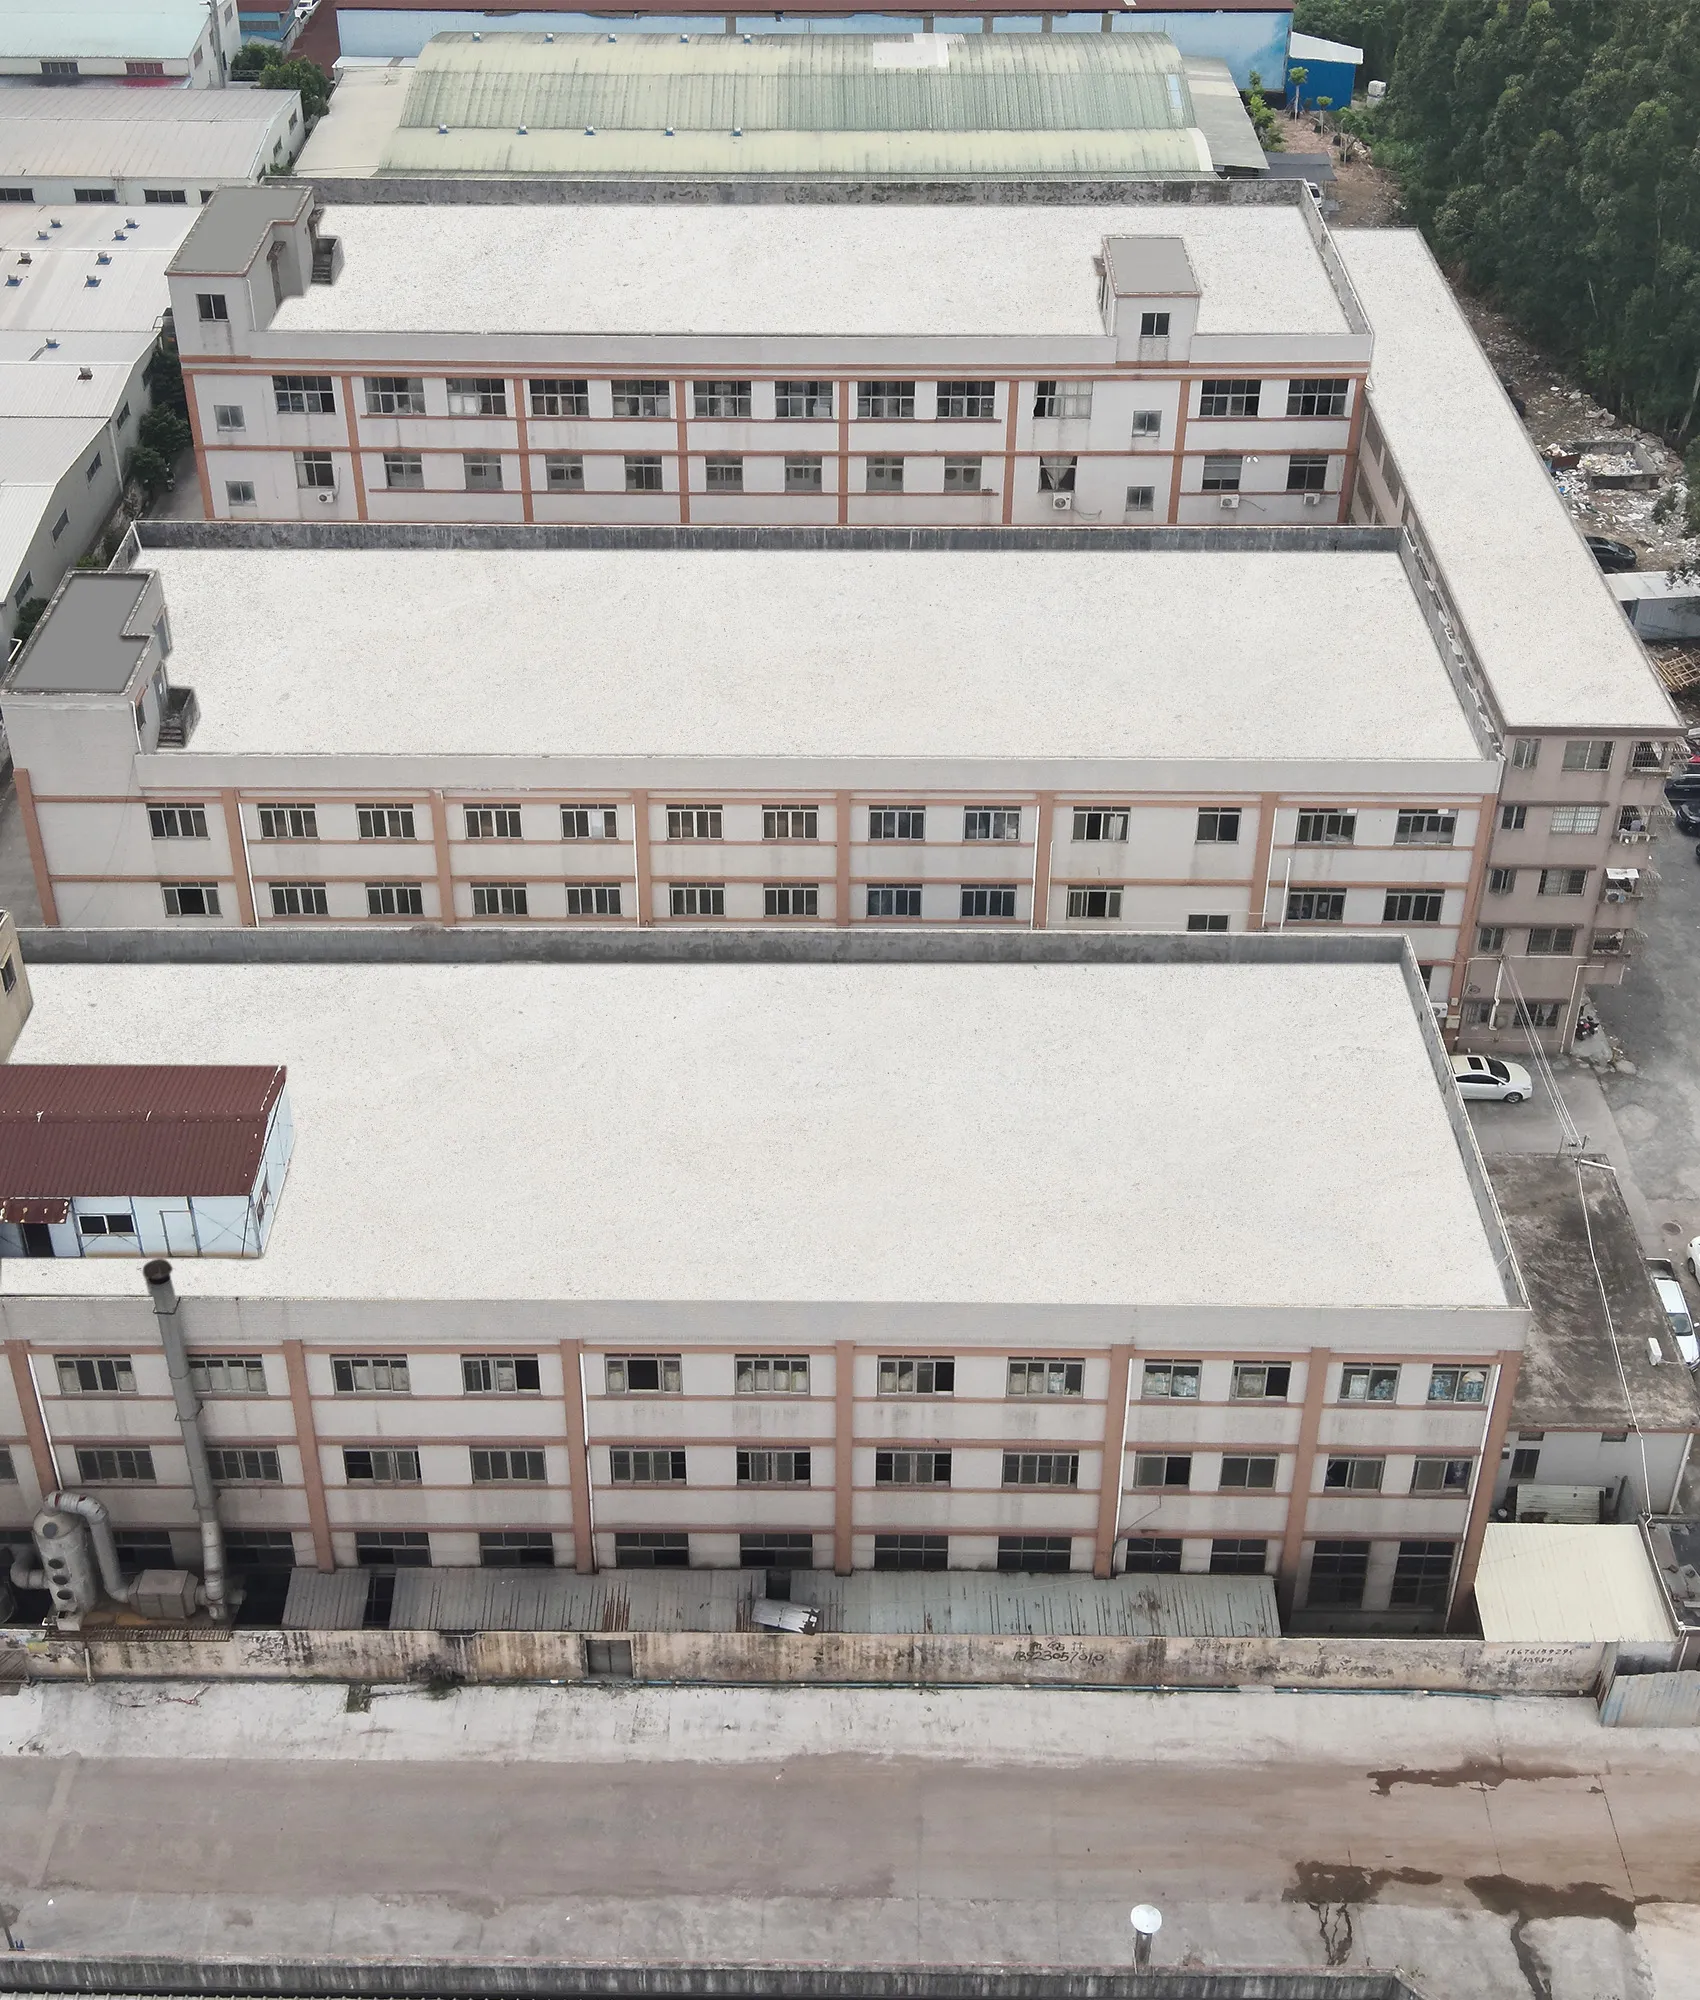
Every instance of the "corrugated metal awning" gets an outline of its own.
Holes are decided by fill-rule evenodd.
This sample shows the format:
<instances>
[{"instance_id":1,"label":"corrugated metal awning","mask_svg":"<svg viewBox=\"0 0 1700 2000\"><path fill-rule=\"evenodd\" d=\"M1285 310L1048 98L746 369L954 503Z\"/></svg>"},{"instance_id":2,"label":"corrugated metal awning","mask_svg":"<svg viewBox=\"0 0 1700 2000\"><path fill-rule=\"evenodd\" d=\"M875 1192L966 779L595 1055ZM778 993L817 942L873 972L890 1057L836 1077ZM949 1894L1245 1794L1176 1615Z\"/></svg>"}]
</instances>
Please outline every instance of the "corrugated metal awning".
<instances>
[{"instance_id":1,"label":"corrugated metal awning","mask_svg":"<svg viewBox=\"0 0 1700 2000\"><path fill-rule=\"evenodd\" d=\"M373 1572L369 1569L354 1569L325 1572L299 1568L292 1571L282 1622L284 1628L325 1631L362 1629Z\"/></svg>"},{"instance_id":2,"label":"corrugated metal awning","mask_svg":"<svg viewBox=\"0 0 1700 2000\"><path fill-rule=\"evenodd\" d=\"M1673 1621L1639 1528L1629 1524L1580 1526L1490 1522L1487 1526L1475 1586L1476 1609L1484 1638L1491 1641L1562 1642L1658 1642L1674 1637Z\"/></svg>"}]
</instances>

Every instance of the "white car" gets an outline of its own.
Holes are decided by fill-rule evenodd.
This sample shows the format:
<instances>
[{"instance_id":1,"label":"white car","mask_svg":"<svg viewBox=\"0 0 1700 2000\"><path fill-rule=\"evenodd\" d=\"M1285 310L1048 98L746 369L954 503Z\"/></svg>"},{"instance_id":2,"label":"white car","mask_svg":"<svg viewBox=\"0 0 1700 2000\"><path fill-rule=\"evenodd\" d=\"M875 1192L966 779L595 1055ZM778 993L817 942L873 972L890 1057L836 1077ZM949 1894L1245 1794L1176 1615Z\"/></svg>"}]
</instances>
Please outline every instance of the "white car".
<instances>
[{"instance_id":1,"label":"white car","mask_svg":"<svg viewBox=\"0 0 1700 2000\"><path fill-rule=\"evenodd\" d=\"M1466 1099L1495 1100L1512 1104L1523 1102L1531 1096L1532 1083L1529 1073L1522 1067L1493 1057L1461 1054L1452 1058L1453 1073L1461 1095Z\"/></svg>"},{"instance_id":2,"label":"white car","mask_svg":"<svg viewBox=\"0 0 1700 2000\"><path fill-rule=\"evenodd\" d=\"M1680 1358L1691 1370L1700 1365L1700 1341L1681 1286L1673 1276L1664 1276L1654 1272L1652 1276L1652 1284L1666 1315ZM1692 1271L1697 1247L1700 1243L1698 1239L1689 1245L1688 1262Z\"/></svg>"}]
</instances>

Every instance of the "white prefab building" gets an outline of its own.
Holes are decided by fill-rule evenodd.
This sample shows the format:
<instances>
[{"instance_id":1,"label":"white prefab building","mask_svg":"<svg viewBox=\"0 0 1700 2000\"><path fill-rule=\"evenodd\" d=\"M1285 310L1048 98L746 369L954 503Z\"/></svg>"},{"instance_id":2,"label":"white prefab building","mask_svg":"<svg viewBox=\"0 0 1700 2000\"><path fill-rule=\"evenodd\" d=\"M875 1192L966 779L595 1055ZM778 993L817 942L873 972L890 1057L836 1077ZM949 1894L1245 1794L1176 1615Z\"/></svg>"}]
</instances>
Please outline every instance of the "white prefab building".
<instances>
[{"instance_id":1,"label":"white prefab building","mask_svg":"<svg viewBox=\"0 0 1700 2000\"><path fill-rule=\"evenodd\" d=\"M1413 964L1395 941L1219 945L1157 940L1140 964L688 963L33 968L37 1004L13 1064L121 1060L141 1042L161 1061L287 1065L297 1131L293 1160L263 1257L178 1263L183 1322L232 1538L283 1563L1081 1569L1269 1574L1307 1616L1438 1621L1472 1575L1528 1317L1522 1286ZM130 1536L181 1534L191 1523L184 1462L139 1259L107 1257L13 1265L0 1306L11 1371L0 1379L0 1434L18 1483L0 1492L8 1526L27 1520L39 1487L82 1476Z\"/></svg>"},{"instance_id":2,"label":"white prefab building","mask_svg":"<svg viewBox=\"0 0 1700 2000\"><path fill-rule=\"evenodd\" d=\"M242 45L237 0L12 0L0 13L0 84L78 85L92 81L119 82L143 88L223 88L231 61Z\"/></svg>"}]
</instances>

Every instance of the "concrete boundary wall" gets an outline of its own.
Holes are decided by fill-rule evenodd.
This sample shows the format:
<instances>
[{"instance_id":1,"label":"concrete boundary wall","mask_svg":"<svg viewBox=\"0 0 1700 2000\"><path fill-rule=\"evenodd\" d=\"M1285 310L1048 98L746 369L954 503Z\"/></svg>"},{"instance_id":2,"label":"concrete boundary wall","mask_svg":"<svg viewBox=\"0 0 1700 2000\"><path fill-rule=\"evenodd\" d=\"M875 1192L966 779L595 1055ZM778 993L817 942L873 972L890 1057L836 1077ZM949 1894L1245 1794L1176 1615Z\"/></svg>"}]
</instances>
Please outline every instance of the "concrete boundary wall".
<instances>
[{"instance_id":1,"label":"concrete boundary wall","mask_svg":"<svg viewBox=\"0 0 1700 2000\"><path fill-rule=\"evenodd\" d=\"M209 1627L153 1633L105 1632L53 1637L16 1629L0 1634L0 1648L27 1648L27 1672L34 1679L308 1680L389 1683L438 1677L482 1683L579 1681L590 1678L588 1641L629 1644L633 1681L717 1685L1063 1685L1082 1688L1276 1688L1549 1695L1590 1694L1609 1668L1609 1647L1596 1643L1549 1645L1419 1638L1135 1639L937 1635L507 1631L470 1632L241 1629L217 1636Z\"/></svg>"},{"instance_id":2,"label":"concrete boundary wall","mask_svg":"<svg viewBox=\"0 0 1700 2000\"><path fill-rule=\"evenodd\" d=\"M621 205L1017 205L1089 206L1158 203L1171 206L1302 207L1310 198L1302 181L1266 179L950 179L787 179L623 177L613 181L565 175L504 178L421 175L362 178L292 179L282 185L310 188L316 201L331 208L369 205L544 206Z\"/></svg>"}]
</instances>

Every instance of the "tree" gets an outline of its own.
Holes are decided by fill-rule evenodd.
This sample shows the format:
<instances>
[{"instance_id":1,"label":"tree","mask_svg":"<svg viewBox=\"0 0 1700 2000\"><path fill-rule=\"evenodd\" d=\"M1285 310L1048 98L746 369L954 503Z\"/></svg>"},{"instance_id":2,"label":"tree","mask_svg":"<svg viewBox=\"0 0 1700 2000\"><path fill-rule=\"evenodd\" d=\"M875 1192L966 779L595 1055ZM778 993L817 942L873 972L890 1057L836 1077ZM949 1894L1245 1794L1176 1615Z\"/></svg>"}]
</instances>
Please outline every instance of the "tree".
<instances>
[{"instance_id":1,"label":"tree","mask_svg":"<svg viewBox=\"0 0 1700 2000\"><path fill-rule=\"evenodd\" d=\"M1278 122L1262 91L1260 73L1252 70L1249 79L1248 111L1253 123L1258 141L1266 153L1284 149L1284 139Z\"/></svg>"},{"instance_id":2,"label":"tree","mask_svg":"<svg viewBox=\"0 0 1700 2000\"><path fill-rule=\"evenodd\" d=\"M146 499L150 500L166 489L171 476L171 461L154 448L146 444L139 444L130 455L125 471L125 486L138 488Z\"/></svg>"},{"instance_id":3,"label":"tree","mask_svg":"<svg viewBox=\"0 0 1700 2000\"><path fill-rule=\"evenodd\" d=\"M153 402L186 414L187 406L180 362L176 350L158 347L146 367L145 376Z\"/></svg>"},{"instance_id":4,"label":"tree","mask_svg":"<svg viewBox=\"0 0 1700 2000\"><path fill-rule=\"evenodd\" d=\"M185 415L167 405L156 404L145 412L138 425L138 444L158 454L169 464L190 447L193 441L191 428Z\"/></svg>"},{"instance_id":5,"label":"tree","mask_svg":"<svg viewBox=\"0 0 1700 2000\"><path fill-rule=\"evenodd\" d=\"M1292 25L1297 32L1362 48L1364 80L1390 78L1406 10L1406 0L1296 0Z\"/></svg>"},{"instance_id":6,"label":"tree","mask_svg":"<svg viewBox=\"0 0 1700 2000\"><path fill-rule=\"evenodd\" d=\"M259 42L245 43L232 61L230 73L233 80L254 82L259 88L298 91L302 100L303 110L309 121L321 117L328 108L331 91L330 80L318 65L306 59L288 59L276 45Z\"/></svg>"},{"instance_id":7,"label":"tree","mask_svg":"<svg viewBox=\"0 0 1700 2000\"><path fill-rule=\"evenodd\" d=\"M38 596L32 596L19 608L14 624L12 638L20 642L26 640L33 631L48 607L48 599Z\"/></svg>"}]
</instances>

